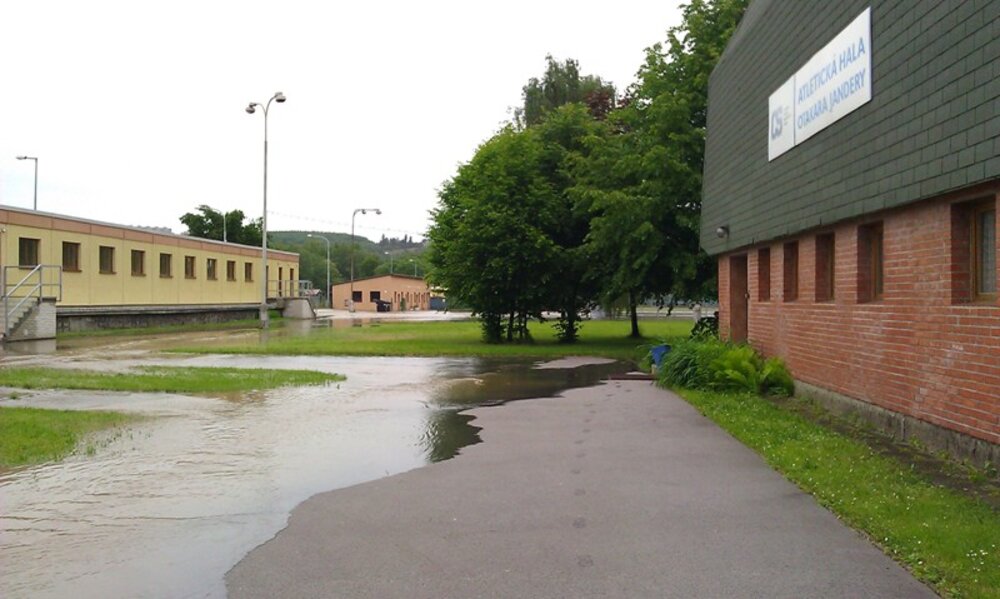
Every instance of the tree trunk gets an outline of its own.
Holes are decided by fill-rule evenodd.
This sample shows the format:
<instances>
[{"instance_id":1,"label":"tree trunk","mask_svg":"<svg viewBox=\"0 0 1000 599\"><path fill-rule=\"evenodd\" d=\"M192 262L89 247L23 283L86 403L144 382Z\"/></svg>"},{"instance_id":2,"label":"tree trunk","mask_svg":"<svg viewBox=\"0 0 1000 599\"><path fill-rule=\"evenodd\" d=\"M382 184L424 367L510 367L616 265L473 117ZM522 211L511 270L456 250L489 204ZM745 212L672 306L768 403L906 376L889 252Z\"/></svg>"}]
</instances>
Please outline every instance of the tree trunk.
<instances>
[{"instance_id":1,"label":"tree trunk","mask_svg":"<svg viewBox=\"0 0 1000 599\"><path fill-rule=\"evenodd\" d=\"M512 343L513 339L515 321L515 315L514 310L510 312L507 330L507 341Z\"/></svg>"},{"instance_id":2,"label":"tree trunk","mask_svg":"<svg viewBox=\"0 0 1000 599\"><path fill-rule=\"evenodd\" d=\"M631 330L630 337L635 338L641 337L638 324L637 311L637 304L634 292L630 291L628 295L630 315L631 317Z\"/></svg>"}]
</instances>

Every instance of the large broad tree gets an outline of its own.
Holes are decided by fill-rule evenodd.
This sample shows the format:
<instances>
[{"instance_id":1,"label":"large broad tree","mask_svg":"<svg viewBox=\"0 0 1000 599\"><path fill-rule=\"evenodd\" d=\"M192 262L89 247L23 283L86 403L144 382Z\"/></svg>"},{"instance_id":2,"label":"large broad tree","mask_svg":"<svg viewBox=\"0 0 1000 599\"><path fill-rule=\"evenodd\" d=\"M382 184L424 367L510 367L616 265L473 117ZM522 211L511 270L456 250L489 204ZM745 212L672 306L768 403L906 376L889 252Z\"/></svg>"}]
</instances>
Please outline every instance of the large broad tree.
<instances>
[{"instance_id":1,"label":"large broad tree","mask_svg":"<svg viewBox=\"0 0 1000 599\"><path fill-rule=\"evenodd\" d=\"M645 61L638 73L638 82L629 89L622 106L609 116L609 126L617 133L605 139L576 173L579 183L574 192L579 200L593 216L589 243L608 297L627 296L631 315L633 336L640 336L636 307L643 298L705 297L714 286L713 263L699 248L698 235L707 102L708 78L745 9L746 0L694 0L684 8L684 23L668 32L667 47L659 44L647 49Z\"/></svg>"},{"instance_id":2,"label":"large broad tree","mask_svg":"<svg viewBox=\"0 0 1000 599\"><path fill-rule=\"evenodd\" d=\"M528 339L527 322L533 318L539 318L546 303L557 255L555 244L547 234L558 218L552 187L539 168L544 149L533 130L520 131L507 127L482 145L469 163L460 167L456 176L445 184L439 195L439 205L432 213L434 220L428 236L431 241L431 281L448 290L449 296L468 306L480 316L485 341L492 342Z\"/></svg>"},{"instance_id":3,"label":"large broad tree","mask_svg":"<svg viewBox=\"0 0 1000 599\"><path fill-rule=\"evenodd\" d=\"M234 210L224 214L206 205L199 205L195 211L186 213L178 219L187 227L187 235L208 239L221 240L225 239L230 242L259 247L262 245L262 228L260 219L243 222L247 219L241 210Z\"/></svg>"}]
</instances>

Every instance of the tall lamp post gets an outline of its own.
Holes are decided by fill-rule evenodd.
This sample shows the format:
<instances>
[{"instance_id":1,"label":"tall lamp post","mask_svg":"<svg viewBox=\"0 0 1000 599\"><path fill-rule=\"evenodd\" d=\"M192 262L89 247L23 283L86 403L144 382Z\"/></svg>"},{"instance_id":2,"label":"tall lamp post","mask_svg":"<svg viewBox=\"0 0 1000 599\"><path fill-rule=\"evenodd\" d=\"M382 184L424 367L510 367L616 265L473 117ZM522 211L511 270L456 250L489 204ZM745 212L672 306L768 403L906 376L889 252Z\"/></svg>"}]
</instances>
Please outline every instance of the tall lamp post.
<instances>
[{"instance_id":1,"label":"tall lamp post","mask_svg":"<svg viewBox=\"0 0 1000 599\"><path fill-rule=\"evenodd\" d=\"M328 297L328 308L332 308L332 299L330 275L330 241L327 237L320 235L316 235L309 233L306 237L313 238L318 238L324 240L326 243L327 248L326 269L326 293Z\"/></svg>"},{"instance_id":2,"label":"tall lamp post","mask_svg":"<svg viewBox=\"0 0 1000 599\"><path fill-rule=\"evenodd\" d=\"M351 237L350 268L350 291L351 295L349 303L349 309L352 314L355 310L354 303L354 253L355 239L354 235L355 227L355 218L358 213L365 214L369 211L373 211L377 215L381 215L381 210L378 208L359 208L354 210L352 214Z\"/></svg>"},{"instance_id":3,"label":"tall lamp post","mask_svg":"<svg viewBox=\"0 0 1000 599\"><path fill-rule=\"evenodd\" d=\"M37 192L38 170L38 158L24 155L15 157L18 160L30 160L34 161L34 200L33 209L37 212Z\"/></svg>"},{"instance_id":4,"label":"tall lamp post","mask_svg":"<svg viewBox=\"0 0 1000 599\"><path fill-rule=\"evenodd\" d=\"M254 114L258 106L262 109L264 116L263 193L262 240L262 298L260 308L260 319L262 328L267 329L269 324L267 300L268 279L267 270L268 247L267 242L267 173L268 151L268 114L272 100L282 104L287 100L282 92L278 91L264 104L251 102L245 109L248 114Z\"/></svg>"},{"instance_id":5,"label":"tall lamp post","mask_svg":"<svg viewBox=\"0 0 1000 599\"><path fill-rule=\"evenodd\" d=\"M390 257L390 275L394 274L393 273L393 256L390 251L385 251L384 254Z\"/></svg>"},{"instance_id":6,"label":"tall lamp post","mask_svg":"<svg viewBox=\"0 0 1000 599\"><path fill-rule=\"evenodd\" d=\"M417 264L415 260L414 259L410 259L409 262L413 264L414 268L414 277L418 276L417 275Z\"/></svg>"}]
</instances>

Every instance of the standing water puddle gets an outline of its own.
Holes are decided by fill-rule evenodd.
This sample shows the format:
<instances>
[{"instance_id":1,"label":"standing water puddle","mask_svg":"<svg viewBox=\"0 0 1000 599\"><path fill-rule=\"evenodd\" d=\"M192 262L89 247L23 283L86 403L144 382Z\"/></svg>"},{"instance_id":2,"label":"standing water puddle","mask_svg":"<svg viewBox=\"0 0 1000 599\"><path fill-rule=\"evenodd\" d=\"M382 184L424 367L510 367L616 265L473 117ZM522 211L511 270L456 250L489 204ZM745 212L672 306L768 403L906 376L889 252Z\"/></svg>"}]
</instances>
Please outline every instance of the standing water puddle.
<instances>
[{"instance_id":1,"label":"standing water puddle","mask_svg":"<svg viewBox=\"0 0 1000 599\"><path fill-rule=\"evenodd\" d=\"M224 597L223 574L247 553L283 528L293 507L314 494L395 474L454 456L461 447L478 442L477 430L459 409L517 399L550 396L568 388L592 385L627 366L619 363L585 365L573 368L537 368L530 362L435 358L369 358L202 356L190 358L108 361L105 367L155 363L179 365L309 369L346 374L349 380L332 386L288 388L216 398L161 394L134 394L63 391L33 392L18 401L5 400L0 405L119 410L144 416L116 436L101 438L91 456L75 456L61 462L0 474L0 595L7 597ZM95 366L77 358L73 366Z\"/></svg>"}]
</instances>

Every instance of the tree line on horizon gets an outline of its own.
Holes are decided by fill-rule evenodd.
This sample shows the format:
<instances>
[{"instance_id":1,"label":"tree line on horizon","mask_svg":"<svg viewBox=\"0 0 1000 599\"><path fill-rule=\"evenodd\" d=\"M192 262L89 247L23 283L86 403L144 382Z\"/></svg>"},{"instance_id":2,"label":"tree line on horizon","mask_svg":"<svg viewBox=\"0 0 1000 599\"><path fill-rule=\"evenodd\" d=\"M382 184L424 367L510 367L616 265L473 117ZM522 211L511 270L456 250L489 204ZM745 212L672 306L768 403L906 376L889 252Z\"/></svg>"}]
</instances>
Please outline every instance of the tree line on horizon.
<instances>
[{"instance_id":1,"label":"tree line on horizon","mask_svg":"<svg viewBox=\"0 0 1000 599\"><path fill-rule=\"evenodd\" d=\"M556 324L561 342L576 342L583 313L595 306L625 301L631 317L631 336L640 337L636 305L652 297L662 305L677 298L702 299L715 294L715 264L699 247L699 226L707 102L708 78L744 12L748 0L693 0L683 8L683 23L667 31L667 41L648 47L636 80L621 93L599 76L581 75L577 60L559 62L548 55L544 76L530 79L522 89L522 105L514 111L514 118L483 144L441 189L430 232L430 281L448 290L449 297L471 307L480 317L484 338L488 342L528 340L528 322L542 319L542 312L559 312Z\"/></svg>"}]
</instances>

